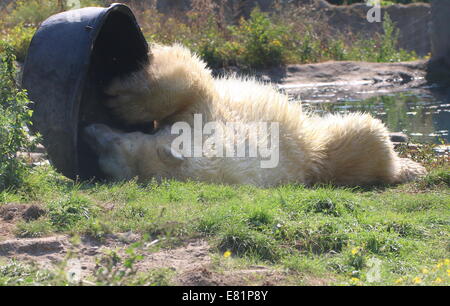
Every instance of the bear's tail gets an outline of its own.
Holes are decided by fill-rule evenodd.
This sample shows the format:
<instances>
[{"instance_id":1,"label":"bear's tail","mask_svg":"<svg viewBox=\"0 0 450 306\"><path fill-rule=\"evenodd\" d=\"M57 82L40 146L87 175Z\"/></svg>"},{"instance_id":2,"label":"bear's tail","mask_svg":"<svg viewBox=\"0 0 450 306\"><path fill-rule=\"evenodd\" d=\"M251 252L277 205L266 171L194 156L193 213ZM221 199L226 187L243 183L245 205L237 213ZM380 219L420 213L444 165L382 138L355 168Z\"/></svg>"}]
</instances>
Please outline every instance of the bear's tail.
<instances>
[{"instance_id":1,"label":"bear's tail","mask_svg":"<svg viewBox=\"0 0 450 306\"><path fill-rule=\"evenodd\" d=\"M427 171L423 166L418 163L406 158L399 158L399 170L396 179L396 183L403 183L410 182L414 180L422 177L426 175Z\"/></svg>"}]
</instances>

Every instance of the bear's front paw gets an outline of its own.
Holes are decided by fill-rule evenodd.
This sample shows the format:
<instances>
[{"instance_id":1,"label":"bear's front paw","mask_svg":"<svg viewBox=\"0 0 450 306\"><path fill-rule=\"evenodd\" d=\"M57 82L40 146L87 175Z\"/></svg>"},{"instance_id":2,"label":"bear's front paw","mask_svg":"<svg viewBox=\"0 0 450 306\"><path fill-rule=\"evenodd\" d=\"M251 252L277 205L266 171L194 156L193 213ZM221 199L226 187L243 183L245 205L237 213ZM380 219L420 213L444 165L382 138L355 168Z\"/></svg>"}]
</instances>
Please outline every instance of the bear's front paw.
<instances>
[{"instance_id":1,"label":"bear's front paw","mask_svg":"<svg viewBox=\"0 0 450 306\"><path fill-rule=\"evenodd\" d=\"M155 120L152 113L151 113L146 105L148 103L146 98L140 94L130 93L126 93L114 96L109 96L104 100L104 105L111 110L116 117L125 123L130 125L134 124L138 124L145 123Z\"/></svg>"},{"instance_id":2,"label":"bear's front paw","mask_svg":"<svg viewBox=\"0 0 450 306\"><path fill-rule=\"evenodd\" d=\"M147 122L154 120L151 116L151 112L149 112L148 106L151 94L149 81L147 73L145 69L139 71L123 77L119 77L115 79L103 90L106 97L103 103L121 120L129 124L137 124Z\"/></svg>"}]
</instances>

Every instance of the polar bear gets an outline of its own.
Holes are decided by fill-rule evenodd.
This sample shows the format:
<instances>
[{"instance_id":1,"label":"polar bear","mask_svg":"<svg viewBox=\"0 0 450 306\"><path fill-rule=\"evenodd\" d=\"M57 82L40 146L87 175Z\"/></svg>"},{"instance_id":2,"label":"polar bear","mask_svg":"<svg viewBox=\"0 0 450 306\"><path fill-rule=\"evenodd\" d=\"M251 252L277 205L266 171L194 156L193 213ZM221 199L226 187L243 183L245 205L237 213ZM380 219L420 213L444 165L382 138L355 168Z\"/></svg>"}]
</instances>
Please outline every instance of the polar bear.
<instances>
[{"instance_id":1,"label":"polar bear","mask_svg":"<svg viewBox=\"0 0 450 306\"><path fill-rule=\"evenodd\" d=\"M331 183L337 185L393 184L407 182L423 175L427 172L420 164L399 157L394 150L386 128L381 121L367 114L357 113L346 115L330 114L322 117L303 112L300 103L293 103L273 86L250 79L231 77L214 78L204 62L181 45L165 46L153 45L151 51L149 63L136 72L113 80L105 90L109 97L105 102L117 117L129 124L137 124L154 121L159 129L153 134L145 134L140 132L126 133L101 124L93 124L85 128L84 133L87 141L98 156L100 168L111 180L128 180L136 177L141 181L156 179L194 180L225 184L250 184L262 187L267 187L290 183L310 185L321 183ZM253 150L252 144L259 148L272 148L277 154L277 163L272 167L262 167L262 162L269 157L263 154L234 156L218 154L217 143L211 141L212 136L201 138L200 143L195 139L178 147L173 144L180 136L172 133L180 122L194 131L189 137L203 131L207 122L214 122L216 131L214 140L223 139L224 152L232 152L240 144L245 154ZM261 132L254 123L276 124L277 130L265 129L265 137L252 136ZM235 130L227 128L230 122L239 123L241 134L236 138ZM195 144L202 149L200 155L185 154L191 149L195 151ZM200 128L195 126L198 115L203 119Z\"/></svg>"}]
</instances>

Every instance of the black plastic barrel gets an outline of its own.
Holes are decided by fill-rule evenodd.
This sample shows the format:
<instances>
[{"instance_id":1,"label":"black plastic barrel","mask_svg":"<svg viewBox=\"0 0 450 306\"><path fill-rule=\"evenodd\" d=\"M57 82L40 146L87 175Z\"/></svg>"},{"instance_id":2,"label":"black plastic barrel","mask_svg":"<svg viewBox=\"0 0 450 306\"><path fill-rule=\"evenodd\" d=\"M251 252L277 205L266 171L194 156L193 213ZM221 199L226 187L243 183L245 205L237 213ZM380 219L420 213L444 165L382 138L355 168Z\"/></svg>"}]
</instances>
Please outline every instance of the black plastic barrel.
<instances>
[{"instance_id":1,"label":"black plastic barrel","mask_svg":"<svg viewBox=\"0 0 450 306\"><path fill-rule=\"evenodd\" d=\"M107 108L101 103L105 98L103 91L105 87L115 77L127 74L138 69L143 64L148 62L148 46L132 12L125 4L114 4L107 8L92 7L68 11L52 16L42 23L32 40L24 67L22 86L28 90L30 99L33 103L33 128L42 134L44 145L47 149L49 157L54 166L67 177L74 179L102 178L97 162L97 157L84 142L80 132L82 128L91 123L103 123L125 130L136 130L140 128L124 126L112 116Z\"/></svg>"}]
</instances>

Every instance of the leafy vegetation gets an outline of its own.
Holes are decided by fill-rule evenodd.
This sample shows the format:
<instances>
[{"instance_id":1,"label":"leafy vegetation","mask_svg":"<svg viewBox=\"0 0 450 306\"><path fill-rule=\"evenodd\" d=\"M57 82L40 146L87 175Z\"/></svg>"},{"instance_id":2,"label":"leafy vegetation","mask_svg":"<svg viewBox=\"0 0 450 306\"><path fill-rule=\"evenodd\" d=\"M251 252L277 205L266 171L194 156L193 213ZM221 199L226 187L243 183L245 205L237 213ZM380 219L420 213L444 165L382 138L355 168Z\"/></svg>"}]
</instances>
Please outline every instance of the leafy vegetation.
<instances>
[{"instance_id":1,"label":"leafy vegetation","mask_svg":"<svg viewBox=\"0 0 450 306\"><path fill-rule=\"evenodd\" d=\"M29 136L27 126L31 124L31 118L32 112L29 108L30 103L25 92L17 88L16 81L16 70L14 64L15 57L12 48L6 44L2 43L0 47L4 51L0 53L0 190L17 186L21 183L25 170L25 162L17 158L17 152L31 149L35 142Z\"/></svg>"},{"instance_id":2,"label":"leafy vegetation","mask_svg":"<svg viewBox=\"0 0 450 306\"><path fill-rule=\"evenodd\" d=\"M167 18L154 12L145 11L140 13L140 17L146 37L153 42L168 44L175 42L179 42L189 47L207 61L210 66L215 68L231 66L237 66L241 68L258 68L276 66L294 63L310 63L328 60L355 60L377 62L390 62L407 61L417 59L416 53L398 49L398 31L388 14L383 23L383 33L370 38L357 36L346 37L343 33L339 35L323 34L320 27L300 14L282 12L270 14L262 12L257 8L252 11L248 19L241 18L236 25L220 25L213 14L203 16L195 12L190 14L184 19ZM145 22L152 19L151 23Z\"/></svg>"},{"instance_id":3,"label":"leafy vegetation","mask_svg":"<svg viewBox=\"0 0 450 306\"><path fill-rule=\"evenodd\" d=\"M187 46L206 60L211 67L216 68L231 66L249 69L276 66L294 63L309 63L327 60L358 60L380 62L407 61L418 58L415 54L398 48L398 32L390 18L386 17L383 24L384 32L371 37L364 37L353 34L349 36L345 33L337 34L325 31L318 20L301 8L297 7L290 10L276 10L272 13L261 12L257 7L248 18L229 20L215 8L211 1L194 1L193 8L185 14L163 15L151 7L136 6L134 10L138 18L143 31L149 41L164 44L181 43ZM16 57L20 61L24 60L32 37L40 23L50 15L68 8L64 1L55 1L31 0L33 1L19 1L11 6L0 25L5 35L5 39L13 46ZM104 5L108 1L82 1L81 6L96 5Z\"/></svg>"},{"instance_id":4,"label":"leafy vegetation","mask_svg":"<svg viewBox=\"0 0 450 306\"><path fill-rule=\"evenodd\" d=\"M34 35L36 31L36 27L27 27L22 24L18 24L9 30L5 37L5 41L12 47L12 50L17 60L21 62L25 61L27 53L31 40Z\"/></svg>"}]
</instances>

